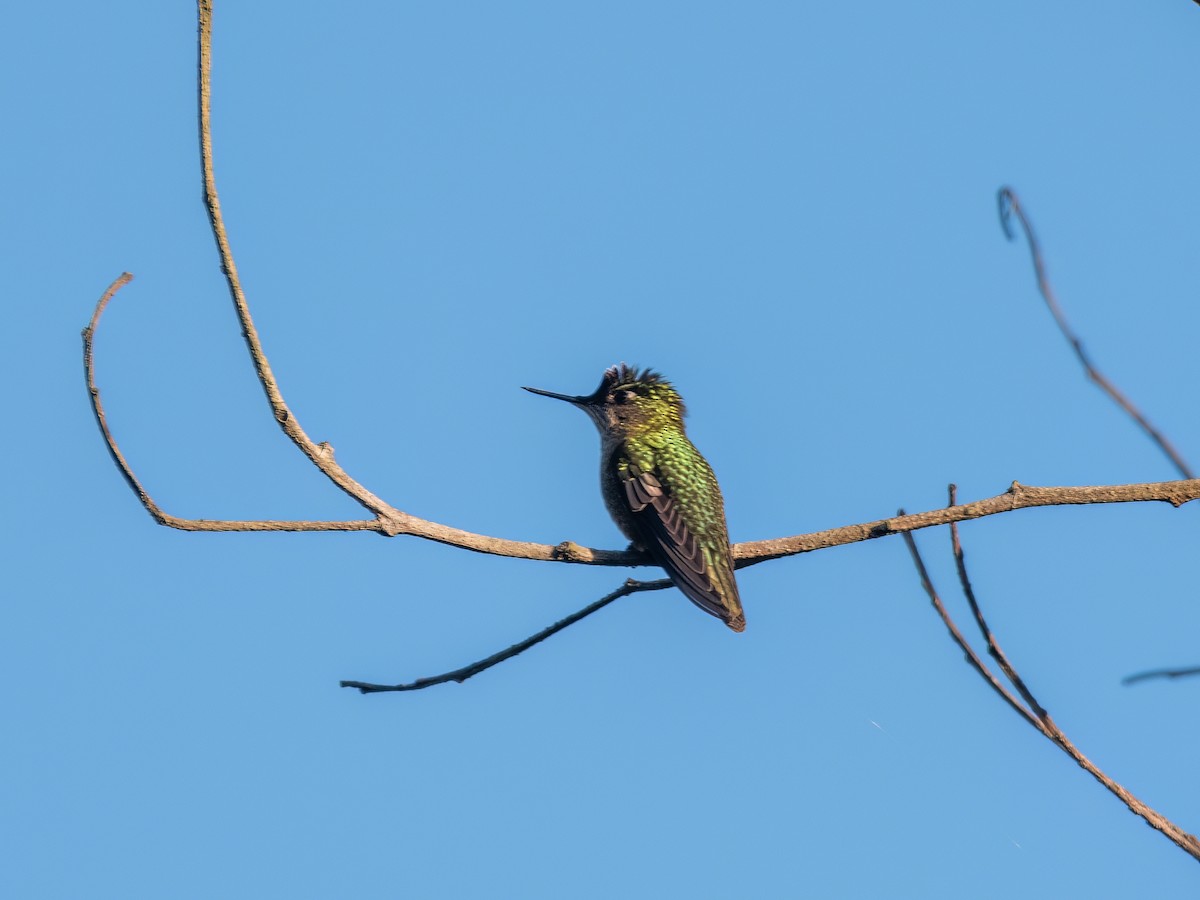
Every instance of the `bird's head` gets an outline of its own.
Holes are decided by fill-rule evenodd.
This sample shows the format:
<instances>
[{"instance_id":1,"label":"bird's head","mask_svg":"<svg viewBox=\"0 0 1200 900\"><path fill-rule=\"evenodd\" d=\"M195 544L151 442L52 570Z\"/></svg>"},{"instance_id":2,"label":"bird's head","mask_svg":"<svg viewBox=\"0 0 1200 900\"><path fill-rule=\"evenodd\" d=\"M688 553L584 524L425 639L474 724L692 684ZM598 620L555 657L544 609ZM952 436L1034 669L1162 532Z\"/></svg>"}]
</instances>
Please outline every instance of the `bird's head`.
<instances>
[{"instance_id":1,"label":"bird's head","mask_svg":"<svg viewBox=\"0 0 1200 900\"><path fill-rule=\"evenodd\" d=\"M597 389L590 395L572 396L529 387L523 388L536 394L566 401L581 409L589 415L603 435L634 436L664 429L675 428L682 431L686 408L680 395L673 385L659 374L649 369L640 371L623 363L606 370Z\"/></svg>"}]
</instances>

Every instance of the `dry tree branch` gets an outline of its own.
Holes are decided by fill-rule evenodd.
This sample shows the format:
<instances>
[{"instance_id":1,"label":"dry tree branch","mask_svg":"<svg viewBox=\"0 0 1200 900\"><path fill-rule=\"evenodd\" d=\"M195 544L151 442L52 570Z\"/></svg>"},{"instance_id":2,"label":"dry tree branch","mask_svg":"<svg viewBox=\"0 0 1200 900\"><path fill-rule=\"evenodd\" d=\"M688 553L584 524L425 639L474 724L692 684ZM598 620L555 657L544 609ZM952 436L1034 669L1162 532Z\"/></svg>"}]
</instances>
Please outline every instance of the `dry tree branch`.
<instances>
[{"instance_id":1,"label":"dry tree branch","mask_svg":"<svg viewBox=\"0 0 1200 900\"><path fill-rule=\"evenodd\" d=\"M974 519L1018 509L1049 506L1152 501L1164 501L1177 507L1200 497L1200 479L1182 481L1102 486L1043 487L1024 485L1014 481L1005 493L989 498L955 506L796 536L742 543L733 545L736 567L741 568L778 558L930 527Z\"/></svg>"},{"instance_id":2,"label":"dry tree branch","mask_svg":"<svg viewBox=\"0 0 1200 900\"><path fill-rule=\"evenodd\" d=\"M409 516L375 497L382 511L375 519L343 521L214 520L181 518L163 511L141 484L125 458L109 428L94 373L94 341L101 316L118 290L133 278L126 272L109 286L99 300L89 325L83 331L85 376L94 413L109 452L136 495L153 518L162 525L186 531L235 532L280 531L372 531L388 536L409 534L440 541L471 550L510 557L609 566L634 566L646 564L645 557L635 552L591 549L569 541L548 545L483 536ZM734 544L732 549L738 568L793 555L1026 508L1052 506L1161 501L1177 507L1200 498L1200 479L1120 485L1041 487L1012 483L1006 493L960 505L793 536ZM327 443L313 444L319 468L357 485L333 460L333 450ZM283 418L299 430L289 412Z\"/></svg>"},{"instance_id":3,"label":"dry tree branch","mask_svg":"<svg viewBox=\"0 0 1200 900\"><path fill-rule=\"evenodd\" d=\"M1039 243L1029 219L1025 213L1015 192L1011 187L1005 186L998 191L999 214L1006 237L1011 241L1015 239L1010 220L1015 216L1021 224L1028 244L1039 290L1061 333L1071 346L1088 378L1102 390L1141 427L1144 432L1155 442L1176 468L1184 480L1196 477L1182 457L1165 436L1159 432L1124 394L1094 366L1081 341L1067 321L1050 283Z\"/></svg>"},{"instance_id":4,"label":"dry tree branch","mask_svg":"<svg viewBox=\"0 0 1200 900\"><path fill-rule=\"evenodd\" d=\"M568 542L556 546L509 540L470 533L408 515L381 500L354 481L333 459L333 448L327 443L314 444L300 428L285 404L281 406L284 415L275 417L284 424L284 429L323 472L377 515L372 519L341 521L275 520L219 520L182 518L165 512L142 485L127 461L109 427L95 376L94 349L96 333L103 313L119 289L132 280L132 275L124 273L105 290L83 335L85 377L93 412L109 452L129 485L155 521L162 525L184 531L201 532L334 532L371 531L386 536L410 534L480 552L525 559L560 560L593 564L633 566L645 564L640 554L587 548Z\"/></svg>"},{"instance_id":5,"label":"dry tree branch","mask_svg":"<svg viewBox=\"0 0 1200 900\"><path fill-rule=\"evenodd\" d=\"M334 461L332 451L312 441L301 427L284 400L265 354L243 292L224 223L215 181L211 132L211 74L212 0L198 0L199 24L198 93L202 171L206 206L230 293L253 364L275 419L294 444L336 485L378 516L394 521L395 527L402 530L409 516L390 506L356 482Z\"/></svg>"},{"instance_id":6,"label":"dry tree branch","mask_svg":"<svg viewBox=\"0 0 1200 900\"><path fill-rule=\"evenodd\" d=\"M231 521L183 518L164 513L138 481L109 430L94 377L93 344L95 331L108 302L132 276L122 275L103 295L85 332L85 370L94 412L109 450L125 478L153 518L162 525L188 531L372 531L387 536L408 534L483 553L528 559L614 566L646 565L644 554L587 548L570 541L550 545L485 536L410 515L385 502L350 476L335 460L332 446L315 442L305 432L284 399L268 361L242 289L223 219L214 175L211 130L211 72L212 0L198 0L199 19L198 92L202 170L207 210L230 293L255 370L276 421L287 436L327 478L375 515L373 519L331 522L301 521ZM1024 507L1157 500L1178 505L1200 497L1200 481L1155 484L1068 488L1028 487L1014 483L1006 494L959 507L832 529L817 533L734 545L733 551L738 567L795 554Z\"/></svg>"},{"instance_id":7,"label":"dry tree branch","mask_svg":"<svg viewBox=\"0 0 1200 900\"><path fill-rule=\"evenodd\" d=\"M126 481L157 523L178 529L193 531L344 531L373 530L379 527L373 520L351 521L215 521L183 519L164 512L145 489L126 460L109 428L94 374L94 342L95 332L105 308L118 291L133 278L131 273L123 273L105 291L98 302L89 324L83 331L85 378L94 414L110 454Z\"/></svg>"},{"instance_id":8,"label":"dry tree branch","mask_svg":"<svg viewBox=\"0 0 1200 900\"><path fill-rule=\"evenodd\" d=\"M235 532L270 531L372 531L387 536L407 534L444 542L465 549L508 557L607 566L640 566L649 562L642 553L585 548L571 541L548 545L479 535L407 515L362 489L373 505L363 503L378 514L375 519L344 521L237 521L182 518L168 514L159 507L137 479L109 429L94 372L94 339L101 316L116 292L133 277L126 272L109 286L98 302L89 326L83 331L85 376L94 413L110 453L146 510L162 525L186 531ZM1123 485L1044 487L1024 485L1014 481L1006 492L993 497L950 507L787 537L735 544L732 548L736 566L740 568L783 557L1020 509L1047 506L1159 501L1178 506L1200 498L1200 479ZM307 441L315 452L310 457L332 480L359 488L358 484L333 461L333 449L326 443L312 444L280 398L282 416L276 415L295 442ZM255 333L247 312L247 333Z\"/></svg>"},{"instance_id":9,"label":"dry tree branch","mask_svg":"<svg viewBox=\"0 0 1200 900\"><path fill-rule=\"evenodd\" d=\"M1021 705L987 668L965 641L945 609L931 581L912 536L906 533L905 538L924 587L934 606L956 642L964 651L973 668L1031 725L1062 750L1126 805L1128 809L1200 862L1200 839L1188 833L1137 798L1098 768L1070 741L1037 700L1001 650L982 614L969 581L956 525L951 523L952 546L962 586L991 654L996 658L1006 676L1034 711ZM950 489L952 505L955 491L953 484Z\"/></svg>"},{"instance_id":10,"label":"dry tree branch","mask_svg":"<svg viewBox=\"0 0 1200 900\"><path fill-rule=\"evenodd\" d=\"M594 602L537 633L495 654L462 667L439 675L419 678L411 682L393 685L385 685L354 681L341 681L339 686L359 689L360 693L399 692L419 690L452 681L460 683L500 663L510 659L617 600L638 592L657 590L672 586L668 579L645 582L628 579L622 586Z\"/></svg>"}]
</instances>

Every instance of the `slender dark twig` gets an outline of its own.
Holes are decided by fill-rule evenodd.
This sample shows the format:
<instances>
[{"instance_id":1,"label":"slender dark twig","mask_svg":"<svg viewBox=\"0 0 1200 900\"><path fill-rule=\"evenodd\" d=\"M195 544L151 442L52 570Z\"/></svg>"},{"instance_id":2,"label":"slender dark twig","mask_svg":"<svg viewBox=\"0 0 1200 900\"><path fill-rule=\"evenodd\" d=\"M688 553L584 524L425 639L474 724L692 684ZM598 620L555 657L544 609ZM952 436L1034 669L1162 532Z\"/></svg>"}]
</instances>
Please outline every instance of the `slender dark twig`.
<instances>
[{"instance_id":1,"label":"slender dark twig","mask_svg":"<svg viewBox=\"0 0 1200 900\"><path fill-rule=\"evenodd\" d=\"M645 582L629 579L619 588L541 631L501 651L463 667L439 675L419 678L409 683L385 685L353 681L340 681L340 687L356 688L362 693L398 692L419 690L453 681L460 683L490 668L516 656L528 649L623 597L643 591L657 590L670 586L671 582L667 579Z\"/></svg>"},{"instance_id":2,"label":"slender dark twig","mask_svg":"<svg viewBox=\"0 0 1200 900\"><path fill-rule=\"evenodd\" d=\"M1034 717L1017 699L990 671L965 639L948 613L934 586L911 533L904 533L904 539L920 578L922 585L934 608L949 632L951 637L963 652L968 662L1001 697L1022 717L1032 721ZM901 509L899 515L905 514Z\"/></svg>"},{"instance_id":3,"label":"slender dark twig","mask_svg":"<svg viewBox=\"0 0 1200 900\"><path fill-rule=\"evenodd\" d=\"M961 545L957 524L951 523L950 528L952 547L961 587L988 647L988 652L996 661L1005 675L1039 719L1048 720L1049 716L1029 690L1000 647L987 623L977 600L967 572L964 553ZM956 505L956 485L950 484L948 491L948 501L950 506Z\"/></svg>"},{"instance_id":4,"label":"slender dark twig","mask_svg":"<svg viewBox=\"0 0 1200 900\"><path fill-rule=\"evenodd\" d=\"M999 215L1006 236L1010 241L1016 239L1010 220L1015 216L1023 229L1030 252L1039 290L1061 333L1071 346L1087 376L1133 419L1158 446L1178 471L1182 478L1189 479L1196 477L1182 457L1166 437L1152 425L1130 400L1106 377L1096 369L1079 338L1069 324L1050 283L1039 242L1015 192L1011 187L1005 186L998 191Z\"/></svg>"},{"instance_id":5,"label":"slender dark twig","mask_svg":"<svg viewBox=\"0 0 1200 900\"><path fill-rule=\"evenodd\" d=\"M1122 679L1122 683L1126 685L1153 679L1172 679L1200 675L1200 666L1178 669L1163 669L1149 670L1128 676Z\"/></svg>"}]
</instances>

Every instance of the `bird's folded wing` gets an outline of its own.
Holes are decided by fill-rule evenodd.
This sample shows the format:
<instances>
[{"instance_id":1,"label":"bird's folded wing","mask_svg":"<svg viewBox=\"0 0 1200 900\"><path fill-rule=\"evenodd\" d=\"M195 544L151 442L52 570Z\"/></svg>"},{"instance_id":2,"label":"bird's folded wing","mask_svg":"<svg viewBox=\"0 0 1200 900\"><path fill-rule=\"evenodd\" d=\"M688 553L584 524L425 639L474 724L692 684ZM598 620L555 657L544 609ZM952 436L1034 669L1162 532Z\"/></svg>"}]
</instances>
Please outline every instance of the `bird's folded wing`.
<instances>
[{"instance_id":1,"label":"bird's folded wing","mask_svg":"<svg viewBox=\"0 0 1200 900\"><path fill-rule=\"evenodd\" d=\"M702 545L688 527L680 509L666 485L652 472L639 470L637 466L630 464L623 482L629 507L645 547L669 573L673 581L692 602L710 614L727 621L731 616L714 581Z\"/></svg>"}]
</instances>

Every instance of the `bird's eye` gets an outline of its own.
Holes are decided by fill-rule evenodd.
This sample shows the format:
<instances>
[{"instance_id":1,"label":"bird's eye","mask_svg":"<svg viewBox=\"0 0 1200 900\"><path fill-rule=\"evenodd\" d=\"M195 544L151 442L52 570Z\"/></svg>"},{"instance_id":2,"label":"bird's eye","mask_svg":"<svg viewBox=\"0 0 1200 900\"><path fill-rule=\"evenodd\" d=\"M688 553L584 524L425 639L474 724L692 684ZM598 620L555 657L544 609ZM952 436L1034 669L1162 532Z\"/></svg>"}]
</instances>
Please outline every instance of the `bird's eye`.
<instances>
[{"instance_id":1,"label":"bird's eye","mask_svg":"<svg viewBox=\"0 0 1200 900\"><path fill-rule=\"evenodd\" d=\"M633 396L632 392L625 390L616 392L614 399L617 404L626 404L631 400Z\"/></svg>"}]
</instances>

